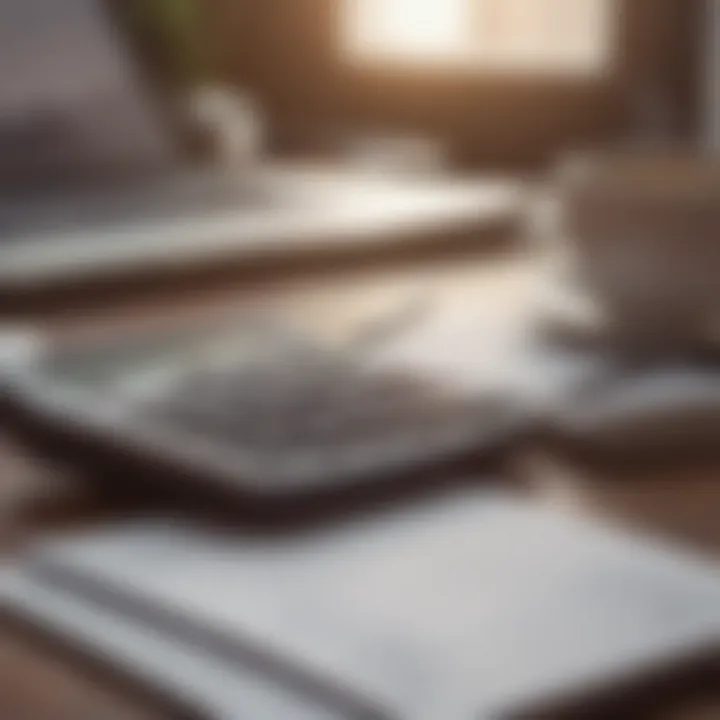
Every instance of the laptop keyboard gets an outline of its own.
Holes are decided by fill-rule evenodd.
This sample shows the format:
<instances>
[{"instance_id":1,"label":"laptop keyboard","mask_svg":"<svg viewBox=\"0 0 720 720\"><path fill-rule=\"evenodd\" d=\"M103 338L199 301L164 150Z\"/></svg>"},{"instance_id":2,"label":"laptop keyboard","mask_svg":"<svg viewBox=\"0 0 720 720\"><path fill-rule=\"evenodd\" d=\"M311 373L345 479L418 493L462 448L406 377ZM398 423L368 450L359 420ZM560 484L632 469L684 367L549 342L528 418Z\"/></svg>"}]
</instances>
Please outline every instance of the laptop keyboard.
<instances>
[{"instance_id":1,"label":"laptop keyboard","mask_svg":"<svg viewBox=\"0 0 720 720\"><path fill-rule=\"evenodd\" d=\"M500 407L491 407L493 401L461 398L430 380L402 372L374 367L363 361L363 355L309 347L291 347L279 352L256 349L240 357L183 369L134 390L136 411L168 427L211 440L222 446L254 451L281 461L302 456L341 470L346 463L371 465L427 459L462 452L482 443L493 428L502 428L507 416Z\"/></svg>"}]
</instances>

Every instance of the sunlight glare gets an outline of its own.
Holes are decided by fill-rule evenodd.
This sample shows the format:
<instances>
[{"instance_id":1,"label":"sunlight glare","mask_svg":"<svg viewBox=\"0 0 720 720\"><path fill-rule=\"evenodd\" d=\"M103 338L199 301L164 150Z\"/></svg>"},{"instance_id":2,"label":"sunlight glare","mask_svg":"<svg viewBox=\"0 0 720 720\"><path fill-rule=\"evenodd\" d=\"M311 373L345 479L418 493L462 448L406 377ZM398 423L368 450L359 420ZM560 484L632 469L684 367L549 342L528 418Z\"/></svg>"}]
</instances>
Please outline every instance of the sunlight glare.
<instances>
[{"instance_id":1,"label":"sunlight glare","mask_svg":"<svg viewBox=\"0 0 720 720\"><path fill-rule=\"evenodd\" d=\"M451 56L462 48L466 33L469 12L467 0L354 0L347 20L350 51L365 55L397 55L406 57Z\"/></svg>"}]
</instances>

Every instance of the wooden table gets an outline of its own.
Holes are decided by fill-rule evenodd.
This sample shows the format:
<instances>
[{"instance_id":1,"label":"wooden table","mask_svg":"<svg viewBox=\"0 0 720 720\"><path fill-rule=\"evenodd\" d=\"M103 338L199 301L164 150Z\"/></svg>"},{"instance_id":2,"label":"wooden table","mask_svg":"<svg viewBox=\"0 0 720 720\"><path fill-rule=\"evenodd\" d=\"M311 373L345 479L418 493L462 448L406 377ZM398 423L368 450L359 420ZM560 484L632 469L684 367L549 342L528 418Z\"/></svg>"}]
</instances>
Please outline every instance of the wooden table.
<instances>
[{"instance_id":1,"label":"wooden table","mask_svg":"<svg viewBox=\"0 0 720 720\"><path fill-rule=\"evenodd\" d=\"M321 269L285 277L237 278L233 276L217 277L200 284L187 283L171 288L152 288L115 295L110 303L93 296L88 302L75 301L71 314L60 304L25 317L55 336L64 339L168 322L229 316L239 312L279 313L301 323L308 323L331 336L342 336L347 330L412 297L428 298L435 308L490 308L520 302L527 288L527 276L511 267L503 257L488 257L486 253L464 252L392 265L349 267L327 274ZM710 554L720 550L720 468L676 468L662 472L592 471L537 452L518 459L517 469L539 500L561 505L571 512L592 513L694 544ZM79 720L135 720L167 717L147 698L133 697L129 690L108 682L92 670L47 647L34 634L15 629L0 639L0 706L9 720ZM103 514L71 478L61 477L6 440L0 443L0 517L3 523L0 544L7 553L21 538L65 524L78 524ZM667 718L720 718L717 708L706 715L667 714ZM27 500L37 495L49 497L40 503Z\"/></svg>"}]
</instances>

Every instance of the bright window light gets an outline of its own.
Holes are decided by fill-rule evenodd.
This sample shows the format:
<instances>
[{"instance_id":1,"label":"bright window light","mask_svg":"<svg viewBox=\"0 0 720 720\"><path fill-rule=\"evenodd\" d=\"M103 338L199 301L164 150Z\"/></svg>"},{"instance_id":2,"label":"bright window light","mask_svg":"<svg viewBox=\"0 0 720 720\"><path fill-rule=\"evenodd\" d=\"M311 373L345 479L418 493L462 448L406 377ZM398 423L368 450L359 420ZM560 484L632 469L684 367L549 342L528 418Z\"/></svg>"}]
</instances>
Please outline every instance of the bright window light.
<instances>
[{"instance_id":1,"label":"bright window light","mask_svg":"<svg viewBox=\"0 0 720 720\"><path fill-rule=\"evenodd\" d=\"M520 71L597 73L606 68L612 58L612 33L614 14L617 10L614 0L345 0L344 27L344 45L350 59L366 62L427 63L465 66L478 69Z\"/></svg>"},{"instance_id":2,"label":"bright window light","mask_svg":"<svg viewBox=\"0 0 720 720\"><path fill-rule=\"evenodd\" d=\"M353 7L350 13L349 29L351 48L361 54L376 55L393 55L404 57L444 56L455 52L469 16L466 0L351 0Z\"/></svg>"}]
</instances>

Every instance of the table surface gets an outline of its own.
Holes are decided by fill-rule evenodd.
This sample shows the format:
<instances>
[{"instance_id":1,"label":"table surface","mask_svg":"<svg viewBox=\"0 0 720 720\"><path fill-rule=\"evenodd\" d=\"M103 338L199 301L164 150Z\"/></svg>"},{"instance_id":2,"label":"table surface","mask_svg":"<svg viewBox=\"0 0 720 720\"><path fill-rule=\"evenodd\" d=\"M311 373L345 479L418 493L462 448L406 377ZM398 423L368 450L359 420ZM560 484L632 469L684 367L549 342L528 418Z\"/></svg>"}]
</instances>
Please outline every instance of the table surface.
<instances>
[{"instance_id":1,"label":"table surface","mask_svg":"<svg viewBox=\"0 0 720 720\"><path fill-rule=\"evenodd\" d=\"M188 320L231 317L239 313L280 314L301 325L308 325L332 338L343 338L361 325L408 303L431 304L433 311L471 320L478 312L486 315L499 306L520 308L526 300L532 268L504 258L470 253L379 268L347 268L329 275L320 272L242 282L226 277L203 285L136 293L104 303L95 299L86 305L76 305L71 313L58 306L37 313L32 321L52 336L64 340ZM686 467L645 470L600 470L581 467L533 451L517 459L516 470L540 501L567 508L567 512L599 515L688 543L713 556L720 548L720 523L716 522L720 499L719 467ZM145 698L133 698L126 688L119 688L80 663L72 662L23 629L14 629L0 638L0 697L8 718L30 717L34 720L126 718L130 720L168 717ZM108 512L94 502L75 479L50 470L7 440L0 443L0 546L8 555L19 541L63 524L80 525ZM716 710L703 717L720 718ZM686 717L683 711L666 717Z\"/></svg>"}]
</instances>

